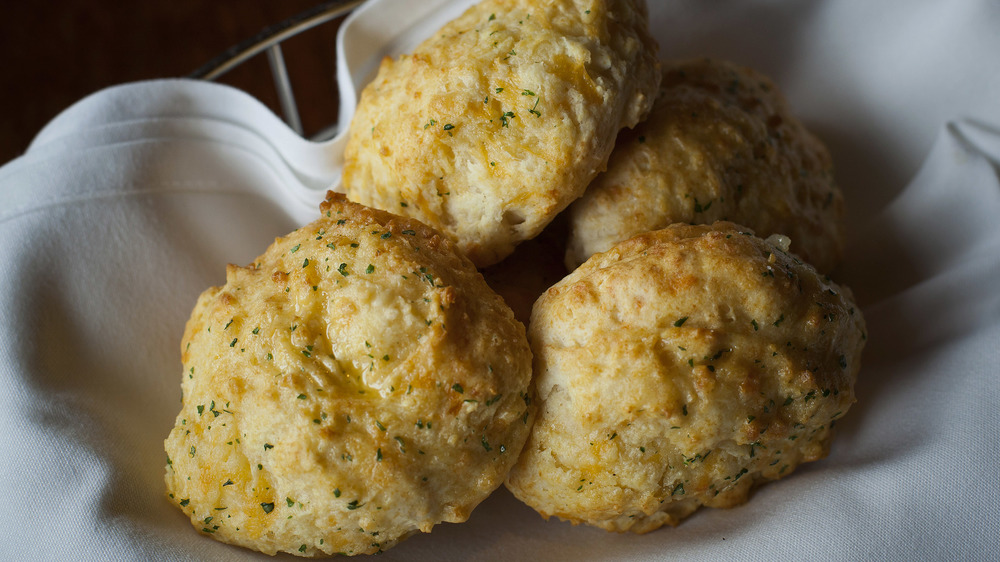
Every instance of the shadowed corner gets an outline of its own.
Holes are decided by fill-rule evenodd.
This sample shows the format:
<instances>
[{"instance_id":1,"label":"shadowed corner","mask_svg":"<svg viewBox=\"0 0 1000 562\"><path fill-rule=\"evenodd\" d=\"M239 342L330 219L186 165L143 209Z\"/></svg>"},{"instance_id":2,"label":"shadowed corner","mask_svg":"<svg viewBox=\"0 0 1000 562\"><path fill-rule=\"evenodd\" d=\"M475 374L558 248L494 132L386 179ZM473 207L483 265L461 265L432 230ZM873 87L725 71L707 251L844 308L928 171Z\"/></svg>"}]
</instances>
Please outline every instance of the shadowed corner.
<instances>
[{"instance_id":1,"label":"shadowed corner","mask_svg":"<svg viewBox=\"0 0 1000 562\"><path fill-rule=\"evenodd\" d=\"M489 286L502 297L514 313L516 319L527 328L534 303L546 290L568 274L564 264L564 258L569 225L567 218L567 211L562 211L537 237L519 244L512 254L497 264L485 268L481 271Z\"/></svg>"},{"instance_id":2,"label":"shadowed corner","mask_svg":"<svg viewBox=\"0 0 1000 562\"><path fill-rule=\"evenodd\" d=\"M480 560L484 561L548 559L557 560L593 560L592 541L623 536L584 526L575 526L553 518L547 521L532 509L515 498L505 487L501 486L474 510L468 521L458 524L437 524L431 533L413 536L380 556L384 560L428 561L449 560ZM553 546L558 546L558 552L551 552Z\"/></svg>"},{"instance_id":3,"label":"shadowed corner","mask_svg":"<svg viewBox=\"0 0 1000 562\"><path fill-rule=\"evenodd\" d=\"M915 379L907 364L925 357L935 349L966 336L992 322L1000 303L995 292L995 284L983 281L1000 275L1000 260L996 258L1000 210L1000 129L970 120L945 124L922 168L897 197L867 219L854 234L843 276L856 293L866 318L869 336L857 385L858 403L840 427L846 439L859 435L872 415L894 397L894 389L914 387L930 383L923 379ZM908 435L906 443L892 443L894 450L919 445L919 432Z\"/></svg>"},{"instance_id":4,"label":"shadowed corner","mask_svg":"<svg viewBox=\"0 0 1000 562\"><path fill-rule=\"evenodd\" d=\"M900 194L915 171L908 169L902 159L888 149L880 139L860 131L841 129L830 123L815 123L807 122L806 126L829 148L833 162L835 181L843 193L846 211L844 227L849 246L857 243L852 238L859 229L868 224ZM845 262L850 262L854 256L849 247L845 257ZM859 118L861 122L867 119Z\"/></svg>"}]
</instances>

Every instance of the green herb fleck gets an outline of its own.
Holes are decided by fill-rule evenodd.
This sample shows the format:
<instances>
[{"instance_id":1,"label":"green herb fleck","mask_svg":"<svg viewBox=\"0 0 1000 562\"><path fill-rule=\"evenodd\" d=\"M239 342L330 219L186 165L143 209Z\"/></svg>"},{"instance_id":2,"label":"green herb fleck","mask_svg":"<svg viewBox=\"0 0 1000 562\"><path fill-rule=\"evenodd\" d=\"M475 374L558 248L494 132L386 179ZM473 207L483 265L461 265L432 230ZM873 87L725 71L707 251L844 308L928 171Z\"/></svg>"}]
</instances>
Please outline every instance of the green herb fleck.
<instances>
[{"instance_id":1,"label":"green herb fleck","mask_svg":"<svg viewBox=\"0 0 1000 562\"><path fill-rule=\"evenodd\" d=\"M541 115L540 111L537 110L537 107L540 100L540 98L536 98L535 102L531 109L529 109L529 113L536 115L538 117L542 116Z\"/></svg>"}]
</instances>

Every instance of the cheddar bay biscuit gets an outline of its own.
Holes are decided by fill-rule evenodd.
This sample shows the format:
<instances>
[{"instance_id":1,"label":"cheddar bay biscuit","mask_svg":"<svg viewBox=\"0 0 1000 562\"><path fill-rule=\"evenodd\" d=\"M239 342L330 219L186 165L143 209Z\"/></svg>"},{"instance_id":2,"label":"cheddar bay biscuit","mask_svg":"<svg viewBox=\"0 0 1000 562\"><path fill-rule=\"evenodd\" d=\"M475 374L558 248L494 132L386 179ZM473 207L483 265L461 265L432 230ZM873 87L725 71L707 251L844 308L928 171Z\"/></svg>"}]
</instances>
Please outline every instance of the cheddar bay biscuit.
<instances>
[{"instance_id":1,"label":"cheddar bay biscuit","mask_svg":"<svg viewBox=\"0 0 1000 562\"><path fill-rule=\"evenodd\" d=\"M554 216L582 194L588 183L604 168L620 128L634 126L649 112L659 79L657 47L648 30L647 11L644 0L486 0L474 6L424 42L412 54L384 60L374 81L362 91L345 152L344 187L351 200L417 218L450 235L478 267L492 265L511 253L517 243L535 236Z\"/></svg>"},{"instance_id":2,"label":"cheddar bay biscuit","mask_svg":"<svg viewBox=\"0 0 1000 562\"><path fill-rule=\"evenodd\" d=\"M674 525L701 506L728 507L745 502L753 485L789 475L800 464L826 455L833 427L855 400L853 390L865 336L864 322L848 291L828 281L783 249L727 222L710 226L675 226L637 236L593 257L541 296L534 306L529 330L539 411L530 437L506 484L516 496L542 514L616 531L646 532L666 524Z\"/></svg>"},{"instance_id":3,"label":"cheddar bay biscuit","mask_svg":"<svg viewBox=\"0 0 1000 562\"><path fill-rule=\"evenodd\" d=\"M165 478L170 497L201 531L216 539L269 553L284 552L308 556L378 552L417 531L429 532L436 523L465 521L472 509L501 483L525 441L533 413L529 408L530 354L522 325L449 240L417 221L362 207L335 195L324 204L322 218L278 240L250 267L228 266L226 284L202 293L187 325L182 343L183 405L165 445L169 459Z\"/></svg>"},{"instance_id":4,"label":"cheddar bay biscuit","mask_svg":"<svg viewBox=\"0 0 1000 562\"><path fill-rule=\"evenodd\" d=\"M803 126L773 82L756 71L712 58L665 63L660 93L647 120L633 130L622 133L605 173L601 174L570 209L571 232L567 252L567 267L574 268L590 256L634 235L676 223L709 224L717 220L727 220L751 227L760 235L782 234L791 238L791 251L823 272L830 272L840 260L844 243L842 225L844 214L842 195L833 178L831 157L825 146Z\"/></svg>"}]
</instances>

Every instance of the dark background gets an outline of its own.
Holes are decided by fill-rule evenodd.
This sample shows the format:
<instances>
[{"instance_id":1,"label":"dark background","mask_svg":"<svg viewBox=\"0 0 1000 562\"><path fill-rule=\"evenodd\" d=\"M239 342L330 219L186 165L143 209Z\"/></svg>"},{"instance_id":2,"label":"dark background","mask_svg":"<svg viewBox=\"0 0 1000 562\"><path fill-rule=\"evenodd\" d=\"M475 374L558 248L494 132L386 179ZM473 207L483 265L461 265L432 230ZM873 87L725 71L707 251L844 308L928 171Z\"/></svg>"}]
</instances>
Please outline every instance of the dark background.
<instances>
[{"instance_id":1,"label":"dark background","mask_svg":"<svg viewBox=\"0 0 1000 562\"><path fill-rule=\"evenodd\" d=\"M187 76L220 53L269 26L317 5L320 0L214 0L210 1L184 0L137 2L129 0L64 0L50 1L7 2L1 10L0 44L2 86L0 90L0 165L22 154L36 133L54 116L82 97L106 87L131 81ZM335 38L338 22L330 22L286 42L282 46L306 135L318 131L336 120L337 99L334 75ZM262 54L218 80L245 90L277 110L277 98L266 57Z\"/></svg>"}]
</instances>

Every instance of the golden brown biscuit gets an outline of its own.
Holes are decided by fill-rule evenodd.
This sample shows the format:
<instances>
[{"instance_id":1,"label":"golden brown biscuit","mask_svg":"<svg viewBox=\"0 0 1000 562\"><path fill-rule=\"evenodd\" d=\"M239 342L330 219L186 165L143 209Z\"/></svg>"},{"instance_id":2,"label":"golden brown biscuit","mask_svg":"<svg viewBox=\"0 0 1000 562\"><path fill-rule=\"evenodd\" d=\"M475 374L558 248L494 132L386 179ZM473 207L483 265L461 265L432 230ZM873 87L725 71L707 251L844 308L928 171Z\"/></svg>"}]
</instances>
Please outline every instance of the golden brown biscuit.
<instances>
[{"instance_id":1,"label":"golden brown biscuit","mask_svg":"<svg viewBox=\"0 0 1000 562\"><path fill-rule=\"evenodd\" d=\"M419 222L359 206L335 195L323 205L323 218L275 242L253 265L227 268L227 284L202 293L186 328L182 344L184 368L182 409L165 444L169 459L165 476L170 498L189 516L196 528L216 539L273 554L280 551L304 555L377 553L418 530L428 533L440 521L459 522L503 480L525 441L534 411L529 407L530 355L523 326L450 241Z\"/></svg>"},{"instance_id":2,"label":"golden brown biscuit","mask_svg":"<svg viewBox=\"0 0 1000 562\"><path fill-rule=\"evenodd\" d=\"M516 244L536 236L553 217L582 194L587 185L605 166L620 128L633 126L649 112L659 79L657 47L648 30L647 11L644 0L484 0L441 29L409 55L383 61L376 78L362 92L345 153L344 186L351 200L417 218L451 236L478 267L494 264L512 252Z\"/></svg>"},{"instance_id":3,"label":"golden brown biscuit","mask_svg":"<svg viewBox=\"0 0 1000 562\"><path fill-rule=\"evenodd\" d=\"M519 461L509 475L507 485L515 495L542 514L616 531L646 532L667 524L674 525L701 506L730 507L745 501L753 484L789 475L800 463L819 459L827 453L832 428L854 401L853 388L865 339L864 322L848 291L820 277L815 270L779 248L728 222L708 226L677 225L632 238L591 259L545 293L534 306L529 332L539 405L537 420Z\"/></svg>"},{"instance_id":4,"label":"golden brown biscuit","mask_svg":"<svg viewBox=\"0 0 1000 562\"><path fill-rule=\"evenodd\" d=\"M831 158L825 146L800 123L772 81L751 69L709 58L665 64L660 94L648 119L634 130L622 133L605 173L599 176L570 210L571 230L566 264L571 270L592 255L636 234L676 223L709 224L719 219L744 224L763 236L779 233L791 237L791 250L822 272L830 272L841 259L843 244L842 222L844 213L842 195L833 178Z\"/></svg>"}]
</instances>

